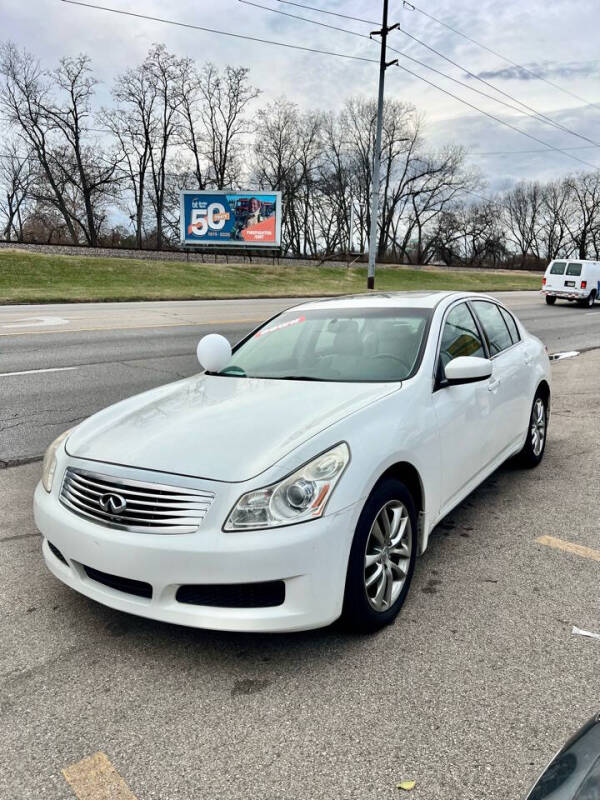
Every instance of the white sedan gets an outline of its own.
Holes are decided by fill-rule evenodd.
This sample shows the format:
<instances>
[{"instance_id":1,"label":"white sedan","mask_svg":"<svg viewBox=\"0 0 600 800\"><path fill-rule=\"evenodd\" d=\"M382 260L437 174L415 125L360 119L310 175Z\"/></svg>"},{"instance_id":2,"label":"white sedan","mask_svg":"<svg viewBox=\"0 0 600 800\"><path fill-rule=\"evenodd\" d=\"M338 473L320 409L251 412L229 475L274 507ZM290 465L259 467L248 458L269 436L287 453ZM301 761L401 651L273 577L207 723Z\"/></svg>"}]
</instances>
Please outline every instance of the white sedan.
<instances>
[{"instance_id":1,"label":"white sedan","mask_svg":"<svg viewBox=\"0 0 600 800\"><path fill-rule=\"evenodd\" d=\"M203 373L127 399L98 413L57 439L48 450L34 503L46 564L58 579L79 592L116 609L172 623L235 631L292 631L324 626L341 617L356 630L374 630L394 620L407 595L417 556L426 550L430 533L443 517L509 457L518 455L523 466L535 467L543 457L550 404L550 370L545 348L502 304L487 296L453 292L422 292L357 296L303 303L272 318L231 349L224 338L212 334L198 345Z\"/></svg>"}]
</instances>

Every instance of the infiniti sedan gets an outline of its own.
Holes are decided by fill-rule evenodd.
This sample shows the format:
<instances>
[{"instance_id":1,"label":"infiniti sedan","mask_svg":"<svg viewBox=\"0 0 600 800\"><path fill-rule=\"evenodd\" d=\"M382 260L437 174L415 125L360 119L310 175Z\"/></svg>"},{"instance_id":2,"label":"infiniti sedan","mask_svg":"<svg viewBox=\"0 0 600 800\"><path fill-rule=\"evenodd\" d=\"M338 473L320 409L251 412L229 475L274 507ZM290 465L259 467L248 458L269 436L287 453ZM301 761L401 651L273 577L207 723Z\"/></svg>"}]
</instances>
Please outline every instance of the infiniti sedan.
<instances>
[{"instance_id":1,"label":"infiniti sedan","mask_svg":"<svg viewBox=\"0 0 600 800\"><path fill-rule=\"evenodd\" d=\"M340 617L352 628L369 632L393 621L407 596L417 556L423 554L434 526L505 460L516 455L524 467L535 467L544 455L550 402L550 371L545 348L502 304L487 296L466 293L424 292L368 295L307 302L271 318L231 349L226 339L213 333L201 341L197 350L204 372L124 400L98 413L57 439L48 449L34 503L45 561L56 577L75 590L108 606L154 619L198 627L243 631L294 631L327 625Z\"/></svg>"}]
</instances>

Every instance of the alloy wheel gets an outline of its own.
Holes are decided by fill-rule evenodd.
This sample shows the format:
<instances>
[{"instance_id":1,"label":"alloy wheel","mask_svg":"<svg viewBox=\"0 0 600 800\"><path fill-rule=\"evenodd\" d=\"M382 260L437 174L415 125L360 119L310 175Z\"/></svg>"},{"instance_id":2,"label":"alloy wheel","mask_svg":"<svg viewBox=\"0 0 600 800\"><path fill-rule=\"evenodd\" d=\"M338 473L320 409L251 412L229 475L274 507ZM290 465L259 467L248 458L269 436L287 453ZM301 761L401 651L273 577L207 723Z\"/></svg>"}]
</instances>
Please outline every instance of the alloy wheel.
<instances>
[{"instance_id":1,"label":"alloy wheel","mask_svg":"<svg viewBox=\"0 0 600 800\"><path fill-rule=\"evenodd\" d=\"M366 544L364 563L364 584L367 598L371 607L380 613L386 611L394 604L401 592L408 573L413 542L412 528L407 509L400 500L391 500L382 507L376 516L369 533Z\"/></svg>"},{"instance_id":2,"label":"alloy wheel","mask_svg":"<svg viewBox=\"0 0 600 800\"><path fill-rule=\"evenodd\" d=\"M543 449L546 436L546 412L545 405L542 399L538 397L535 401L532 411L531 418L530 432L531 436L531 444L533 452L536 457L540 456Z\"/></svg>"}]
</instances>

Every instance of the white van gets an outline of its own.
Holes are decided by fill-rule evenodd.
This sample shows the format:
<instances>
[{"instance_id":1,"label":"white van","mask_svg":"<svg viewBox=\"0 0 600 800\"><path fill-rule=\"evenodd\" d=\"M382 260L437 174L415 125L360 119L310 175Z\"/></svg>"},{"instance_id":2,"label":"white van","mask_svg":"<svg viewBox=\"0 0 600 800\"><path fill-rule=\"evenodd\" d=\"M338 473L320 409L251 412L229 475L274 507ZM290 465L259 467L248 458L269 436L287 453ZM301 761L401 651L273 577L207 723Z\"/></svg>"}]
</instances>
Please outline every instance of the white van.
<instances>
[{"instance_id":1,"label":"white van","mask_svg":"<svg viewBox=\"0 0 600 800\"><path fill-rule=\"evenodd\" d=\"M564 260L552 260L546 270L543 280L542 292L545 296L546 304L553 305L558 297L570 301L577 301L578 305L592 308L600 292L600 262L585 260Z\"/></svg>"}]
</instances>

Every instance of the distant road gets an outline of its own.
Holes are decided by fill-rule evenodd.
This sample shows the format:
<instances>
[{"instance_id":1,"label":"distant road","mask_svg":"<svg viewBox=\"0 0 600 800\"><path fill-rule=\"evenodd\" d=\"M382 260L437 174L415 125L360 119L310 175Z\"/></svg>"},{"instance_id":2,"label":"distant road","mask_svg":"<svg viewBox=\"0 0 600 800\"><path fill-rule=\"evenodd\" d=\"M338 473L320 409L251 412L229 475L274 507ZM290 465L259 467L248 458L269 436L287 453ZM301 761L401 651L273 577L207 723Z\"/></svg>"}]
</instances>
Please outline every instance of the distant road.
<instances>
[{"instance_id":1,"label":"distant road","mask_svg":"<svg viewBox=\"0 0 600 800\"><path fill-rule=\"evenodd\" d=\"M62 431L110 403L161 384L193 374L199 370L195 355L197 341L205 333L217 331L235 342L261 321L301 299L277 299L40 305L0 306L0 462L9 463L41 455L49 442ZM515 292L498 294L515 312L529 329L543 340L551 351L600 347L600 306L589 311L565 303L548 308L537 292Z\"/></svg>"}]
</instances>

